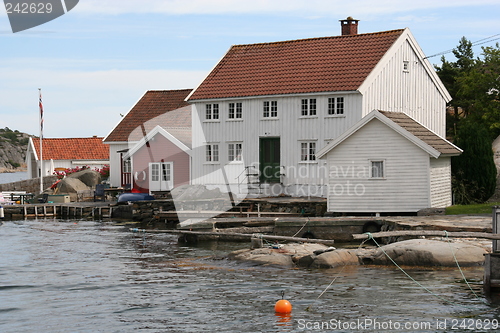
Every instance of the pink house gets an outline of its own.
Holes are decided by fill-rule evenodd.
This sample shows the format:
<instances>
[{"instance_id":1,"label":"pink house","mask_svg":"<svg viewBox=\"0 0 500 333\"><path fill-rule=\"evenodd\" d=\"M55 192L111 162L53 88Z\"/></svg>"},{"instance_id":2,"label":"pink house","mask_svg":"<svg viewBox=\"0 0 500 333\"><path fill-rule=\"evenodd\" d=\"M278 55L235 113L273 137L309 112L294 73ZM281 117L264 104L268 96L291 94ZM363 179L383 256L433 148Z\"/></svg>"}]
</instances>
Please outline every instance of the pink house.
<instances>
[{"instance_id":1,"label":"pink house","mask_svg":"<svg viewBox=\"0 0 500 333\"><path fill-rule=\"evenodd\" d=\"M132 189L137 192L148 193L165 191L169 191L175 187L190 183L190 170L191 128L164 128L158 125L151 131L132 148L127 153L124 157L131 160L132 174Z\"/></svg>"}]
</instances>

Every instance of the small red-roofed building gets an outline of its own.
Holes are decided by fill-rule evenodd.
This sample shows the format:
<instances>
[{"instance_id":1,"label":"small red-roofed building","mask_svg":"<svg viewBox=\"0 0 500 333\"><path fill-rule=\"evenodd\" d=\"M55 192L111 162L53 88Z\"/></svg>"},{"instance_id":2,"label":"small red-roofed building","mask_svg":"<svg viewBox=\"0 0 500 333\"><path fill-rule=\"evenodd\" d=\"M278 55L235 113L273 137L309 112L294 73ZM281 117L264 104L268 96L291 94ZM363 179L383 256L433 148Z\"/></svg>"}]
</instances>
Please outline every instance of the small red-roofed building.
<instances>
[{"instance_id":1,"label":"small red-roofed building","mask_svg":"<svg viewBox=\"0 0 500 333\"><path fill-rule=\"evenodd\" d=\"M191 127L163 127L158 125L152 130L124 155L125 160L130 159L132 168L132 187L136 192L146 193L165 192L182 185L186 185L190 183L190 169L191 131Z\"/></svg>"},{"instance_id":2,"label":"small red-roofed building","mask_svg":"<svg viewBox=\"0 0 500 333\"><path fill-rule=\"evenodd\" d=\"M102 137L93 136L88 138L42 138L42 150L40 155L40 138L30 138L28 145L26 157L27 170L29 178L36 178L41 176L39 175L48 176L53 175L55 171L69 168L84 167L96 168L100 169L109 164L109 149L107 145L103 144ZM44 163L40 163L40 156L42 157ZM39 169L43 167L42 171Z\"/></svg>"},{"instance_id":3,"label":"small red-roofed building","mask_svg":"<svg viewBox=\"0 0 500 333\"><path fill-rule=\"evenodd\" d=\"M147 91L108 135L102 141L109 147L110 161L110 185L116 187L129 187L141 192L159 191L169 190L174 185L189 183L190 163L188 150L191 146L191 106L185 100L191 89L181 90L155 90ZM166 172L173 172L167 176Z\"/></svg>"}]
</instances>

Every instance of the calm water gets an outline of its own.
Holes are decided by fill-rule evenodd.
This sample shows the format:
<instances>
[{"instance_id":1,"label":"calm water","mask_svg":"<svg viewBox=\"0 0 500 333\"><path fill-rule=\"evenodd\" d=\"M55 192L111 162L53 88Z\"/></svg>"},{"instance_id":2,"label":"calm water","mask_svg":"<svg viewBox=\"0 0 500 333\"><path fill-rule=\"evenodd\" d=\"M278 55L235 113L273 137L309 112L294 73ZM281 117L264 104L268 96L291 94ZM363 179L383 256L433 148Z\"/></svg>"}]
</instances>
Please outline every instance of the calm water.
<instances>
[{"instance_id":1,"label":"calm water","mask_svg":"<svg viewBox=\"0 0 500 333\"><path fill-rule=\"evenodd\" d=\"M28 179L28 177L27 172L17 172L13 173L0 173L0 184L4 184L18 181Z\"/></svg>"},{"instance_id":2,"label":"calm water","mask_svg":"<svg viewBox=\"0 0 500 333\"><path fill-rule=\"evenodd\" d=\"M400 272L392 268L356 267L326 270L287 269L267 267L256 267L224 259L227 252L247 244L210 243L195 247L179 245L175 236L163 234L134 234L118 224L85 221L32 220L28 221L6 221L0 228L0 332L263 332L372 332L403 331L403 325L412 325L408 332L495 332L494 328L468 330L458 325L485 325L499 318L500 311L493 306L480 303L461 281L458 270L436 271L410 271L411 275L434 292L454 303L450 305L423 291ZM283 289L294 307L292 317L274 315L274 305ZM482 269L466 270L466 277L476 281L475 287L480 290L476 282L482 278ZM337 280L319 300L315 301L324 289L338 275ZM461 318L470 314L477 314L471 319ZM339 321L346 329L336 329Z\"/></svg>"}]
</instances>

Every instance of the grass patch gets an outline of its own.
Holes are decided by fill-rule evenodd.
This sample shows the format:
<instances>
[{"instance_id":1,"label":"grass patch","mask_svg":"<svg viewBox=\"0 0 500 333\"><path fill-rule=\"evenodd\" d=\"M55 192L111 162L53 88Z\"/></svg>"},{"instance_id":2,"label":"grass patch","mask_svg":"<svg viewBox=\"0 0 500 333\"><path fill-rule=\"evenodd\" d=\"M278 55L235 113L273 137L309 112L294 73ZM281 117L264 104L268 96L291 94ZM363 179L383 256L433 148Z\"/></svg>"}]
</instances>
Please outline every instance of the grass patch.
<instances>
[{"instance_id":1,"label":"grass patch","mask_svg":"<svg viewBox=\"0 0 500 333\"><path fill-rule=\"evenodd\" d=\"M492 207L495 206L500 206L500 202L496 202L492 203L475 204L467 205L457 205L451 206L446 208L446 215L470 214L491 214L492 212Z\"/></svg>"}]
</instances>

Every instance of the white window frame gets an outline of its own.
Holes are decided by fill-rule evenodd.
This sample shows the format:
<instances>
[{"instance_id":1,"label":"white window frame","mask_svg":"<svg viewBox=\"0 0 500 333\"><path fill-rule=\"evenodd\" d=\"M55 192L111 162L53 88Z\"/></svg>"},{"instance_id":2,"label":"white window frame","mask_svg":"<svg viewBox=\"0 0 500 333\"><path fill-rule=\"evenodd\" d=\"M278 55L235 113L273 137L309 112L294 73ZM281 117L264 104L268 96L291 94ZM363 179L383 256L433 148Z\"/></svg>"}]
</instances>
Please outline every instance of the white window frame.
<instances>
[{"instance_id":1,"label":"white window frame","mask_svg":"<svg viewBox=\"0 0 500 333\"><path fill-rule=\"evenodd\" d=\"M317 163L316 155L317 151L317 140L301 140L300 143L300 162L303 163Z\"/></svg>"},{"instance_id":2,"label":"white window frame","mask_svg":"<svg viewBox=\"0 0 500 333\"><path fill-rule=\"evenodd\" d=\"M217 143L206 143L205 147L205 163L209 163L216 164L220 162L220 157L219 144Z\"/></svg>"},{"instance_id":3,"label":"white window frame","mask_svg":"<svg viewBox=\"0 0 500 333\"><path fill-rule=\"evenodd\" d=\"M301 117L316 117L317 115L317 99L315 98L304 98L306 99L301 99Z\"/></svg>"},{"instance_id":4,"label":"white window frame","mask_svg":"<svg viewBox=\"0 0 500 333\"><path fill-rule=\"evenodd\" d=\"M130 157L128 157L122 160L122 172L127 173L131 173L132 171L132 162Z\"/></svg>"},{"instance_id":5,"label":"white window frame","mask_svg":"<svg viewBox=\"0 0 500 333\"><path fill-rule=\"evenodd\" d=\"M263 101L263 110L262 117L265 119L277 119L278 117L278 101L276 100L272 100L270 101Z\"/></svg>"},{"instance_id":6,"label":"white window frame","mask_svg":"<svg viewBox=\"0 0 500 333\"><path fill-rule=\"evenodd\" d=\"M228 119L231 120L241 120L242 118L242 103L240 102L231 102L230 104L229 102L228 113Z\"/></svg>"},{"instance_id":7,"label":"white window frame","mask_svg":"<svg viewBox=\"0 0 500 333\"><path fill-rule=\"evenodd\" d=\"M371 160L369 161L370 165L369 173L370 179L386 179L386 161L384 160Z\"/></svg>"},{"instance_id":8,"label":"white window frame","mask_svg":"<svg viewBox=\"0 0 500 333\"><path fill-rule=\"evenodd\" d=\"M229 142L228 145L228 161L231 162L242 162L242 142Z\"/></svg>"},{"instance_id":9,"label":"white window frame","mask_svg":"<svg viewBox=\"0 0 500 333\"><path fill-rule=\"evenodd\" d=\"M410 69L410 62L406 60L404 61L403 62L403 72L408 73L409 73Z\"/></svg>"},{"instance_id":10,"label":"white window frame","mask_svg":"<svg viewBox=\"0 0 500 333\"><path fill-rule=\"evenodd\" d=\"M208 103L210 104L205 104L205 121L219 121L220 119L220 111L219 104L217 103L211 103L213 104Z\"/></svg>"},{"instance_id":11,"label":"white window frame","mask_svg":"<svg viewBox=\"0 0 500 333\"><path fill-rule=\"evenodd\" d=\"M345 97L343 96L340 96L336 97L328 97L327 104L327 116L330 117L345 117Z\"/></svg>"}]
</instances>

